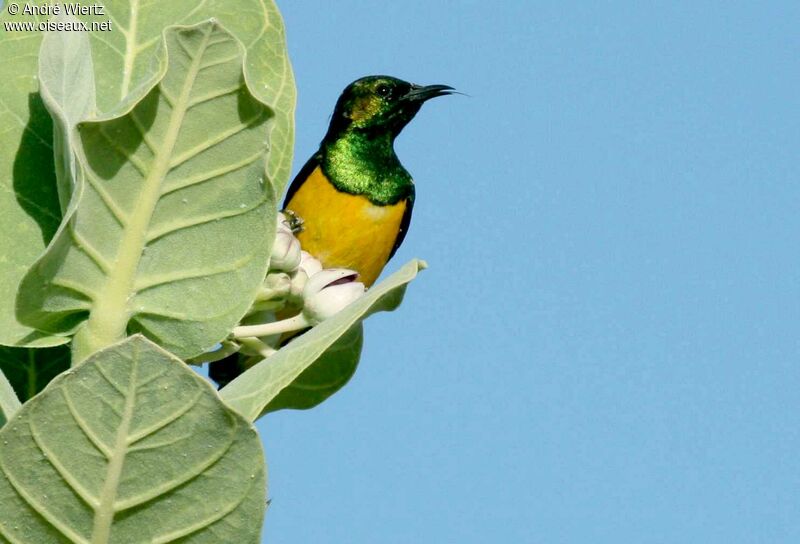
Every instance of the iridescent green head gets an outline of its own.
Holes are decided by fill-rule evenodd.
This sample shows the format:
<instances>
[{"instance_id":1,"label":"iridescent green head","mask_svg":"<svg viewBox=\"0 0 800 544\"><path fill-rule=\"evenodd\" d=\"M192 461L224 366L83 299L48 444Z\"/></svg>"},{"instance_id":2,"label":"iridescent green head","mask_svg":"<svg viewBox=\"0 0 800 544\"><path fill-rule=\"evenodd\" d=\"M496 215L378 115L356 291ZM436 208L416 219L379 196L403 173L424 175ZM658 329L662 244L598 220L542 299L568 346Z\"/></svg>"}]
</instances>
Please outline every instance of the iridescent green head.
<instances>
[{"instance_id":1,"label":"iridescent green head","mask_svg":"<svg viewBox=\"0 0 800 544\"><path fill-rule=\"evenodd\" d=\"M327 134L321 143L317 157L323 172L334 186L341 191L367 196L373 203L381 205L393 204L402 199L413 199L414 190L412 178L399 161L394 150L394 139L416 114L426 100L454 92L451 87L444 85L419 86L388 76L369 76L357 80L347 86L338 99Z\"/></svg>"},{"instance_id":2,"label":"iridescent green head","mask_svg":"<svg viewBox=\"0 0 800 544\"><path fill-rule=\"evenodd\" d=\"M346 87L337 101L326 140L338 137L347 132L360 132L372 135L387 133L394 137L411 121L426 100L451 93L453 88L445 85L420 86L389 76L369 76L357 80Z\"/></svg>"}]
</instances>

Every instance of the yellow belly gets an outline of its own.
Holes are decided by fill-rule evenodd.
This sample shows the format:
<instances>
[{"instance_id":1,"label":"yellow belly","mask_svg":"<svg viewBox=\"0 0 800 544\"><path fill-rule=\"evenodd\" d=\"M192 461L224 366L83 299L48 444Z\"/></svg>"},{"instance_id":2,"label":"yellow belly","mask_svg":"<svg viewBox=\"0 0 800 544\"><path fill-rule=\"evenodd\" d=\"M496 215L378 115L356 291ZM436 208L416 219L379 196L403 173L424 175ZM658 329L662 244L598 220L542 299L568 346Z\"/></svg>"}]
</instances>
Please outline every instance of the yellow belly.
<instances>
[{"instance_id":1,"label":"yellow belly","mask_svg":"<svg viewBox=\"0 0 800 544\"><path fill-rule=\"evenodd\" d=\"M361 282L370 287L380 274L393 248L407 204L405 200L389 206L379 206L372 203L364 196L350 194L338 191L327 179L318 166L287 203L286 208L294 212L303 219L303 230L298 235L302 248L321 261L325 268L346 268L358 271Z\"/></svg>"}]
</instances>

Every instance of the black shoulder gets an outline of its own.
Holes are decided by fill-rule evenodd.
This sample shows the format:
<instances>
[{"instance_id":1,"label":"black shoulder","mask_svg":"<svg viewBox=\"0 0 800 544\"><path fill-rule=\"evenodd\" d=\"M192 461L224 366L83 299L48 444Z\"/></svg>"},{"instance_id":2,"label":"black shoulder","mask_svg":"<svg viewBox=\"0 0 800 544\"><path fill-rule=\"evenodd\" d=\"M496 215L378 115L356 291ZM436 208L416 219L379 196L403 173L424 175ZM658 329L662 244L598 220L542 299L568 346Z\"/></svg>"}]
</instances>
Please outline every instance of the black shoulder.
<instances>
[{"instance_id":1,"label":"black shoulder","mask_svg":"<svg viewBox=\"0 0 800 544\"><path fill-rule=\"evenodd\" d=\"M283 207L285 208L292 197L299 189L305 181L321 162L321 153L318 152L311 156L311 157L300 170L293 180L288 189L285 197Z\"/></svg>"},{"instance_id":2,"label":"black shoulder","mask_svg":"<svg viewBox=\"0 0 800 544\"><path fill-rule=\"evenodd\" d=\"M391 259L403 242L409 227L414 203L415 195L414 187L412 185L406 201L406 205L397 236L389 256L389 259Z\"/></svg>"}]
</instances>

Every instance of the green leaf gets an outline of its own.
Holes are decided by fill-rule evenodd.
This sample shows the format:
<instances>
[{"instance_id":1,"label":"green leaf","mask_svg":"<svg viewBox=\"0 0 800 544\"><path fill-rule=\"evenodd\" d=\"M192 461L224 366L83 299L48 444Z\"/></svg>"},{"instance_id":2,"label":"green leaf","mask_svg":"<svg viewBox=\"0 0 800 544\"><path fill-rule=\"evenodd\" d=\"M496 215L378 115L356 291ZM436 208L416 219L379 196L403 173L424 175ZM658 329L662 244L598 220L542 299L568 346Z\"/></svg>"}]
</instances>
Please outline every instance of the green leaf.
<instances>
[{"instance_id":1,"label":"green leaf","mask_svg":"<svg viewBox=\"0 0 800 544\"><path fill-rule=\"evenodd\" d=\"M326 351L340 339L348 334L350 339L359 332L358 324L370 314L380 311L392 311L401 303L408 283L416 277L418 271L427 267L423 261L412 260L388 278L370 289L365 295L348 306L338 314L314 327L267 359L257 364L232 381L220 391L220 395L229 405L252 421L256 420L278 396L321 357L326 357ZM324 385L329 395L341 386L323 374ZM302 400L309 406L322 401L327 395L312 394L311 400ZM342 360L352 359L352 349L342 349ZM292 407L300 407L295 390ZM337 356L330 355L327 362L337 363ZM350 365L342 364L346 374ZM285 406L270 407L276 409Z\"/></svg>"},{"instance_id":2,"label":"green leaf","mask_svg":"<svg viewBox=\"0 0 800 544\"><path fill-rule=\"evenodd\" d=\"M263 162L266 149L268 108L252 96L241 71L243 51L238 41L214 21L190 27L178 27L165 31L165 55L158 55L162 62L136 104L132 93L122 109L101 120L79 124L79 156L85 179L75 212L64 222L54 242L23 279L18 299L18 315L25 324L56 334L76 334L72 347L75 361L132 333L142 332L182 358L196 355L223 339L246 312L265 273L274 229L276 208L272 187L264 181Z\"/></svg>"},{"instance_id":3,"label":"green leaf","mask_svg":"<svg viewBox=\"0 0 800 544\"><path fill-rule=\"evenodd\" d=\"M53 119L53 143L58 191L62 214L66 212L78 173L76 154L76 124L95 112L95 90L94 75L89 38L85 32L67 31L47 31L41 45L39 60L39 72L40 94ZM53 19L69 24L77 22L73 16L58 15Z\"/></svg>"},{"instance_id":4,"label":"green leaf","mask_svg":"<svg viewBox=\"0 0 800 544\"><path fill-rule=\"evenodd\" d=\"M270 106L275 115L270 136L270 151L267 161L267 176L275 186L276 194L281 194L290 174L294 135L295 86L286 48L286 40L282 18L273 0L171 0L167 2L145 2L141 0L110 0L105 2L107 17L87 16L81 18L86 21L111 19L114 32L91 32L98 85L97 101L101 111L109 111L149 76L151 59L163 29L170 24L191 25L213 17L244 44L246 49L245 74L252 91L258 99Z\"/></svg>"},{"instance_id":5,"label":"green leaf","mask_svg":"<svg viewBox=\"0 0 800 544\"><path fill-rule=\"evenodd\" d=\"M0 540L22 544L56 542L100 543L117 542L257 542L264 512L266 479L261 443L252 425L224 405L208 383L173 356L138 335L98 353L80 365L56 378L45 391L24 405L0 433Z\"/></svg>"},{"instance_id":6,"label":"green leaf","mask_svg":"<svg viewBox=\"0 0 800 544\"><path fill-rule=\"evenodd\" d=\"M286 409L309 409L318 405L331 396L344 386L355 373L360 357L363 341L363 327L359 321L349 329L307 368L275 397L265 408L265 413Z\"/></svg>"},{"instance_id":7,"label":"green leaf","mask_svg":"<svg viewBox=\"0 0 800 544\"><path fill-rule=\"evenodd\" d=\"M37 91L36 72L41 34L36 32L9 31L0 25L0 95L0 209L0 232L8 233L0 238L0 343L7 345L45 346L66 343L68 339L44 334L20 323L14 313L17 288L22 277L53 236L61 220L61 215L55 179L52 138L52 122ZM0 18L3 22L16 20L4 12ZM25 17L36 22L38 17Z\"/></svg>"},{"instance_id":8,"label":"green leaf","mask_svg":"<svg viewBox=\"0 0 800 544\"><path fill-rule=\"evenodd\" d=\"M0 373L0 428L4 426L6 422L12 418L20 407L21 404L14 391L10 383L1 370Z\"/></svg>"},{"instance_id":9,"label":"green leaf","mask_svg":"<svg viewBox=\"0 0 800 544\"><path fill-rule=\"evenodd\" d=\"M20 348L0 347L0 369L5 375L13 387L18 397L24 402L30 399L43 389L56 376L70 367L70 351L68 346L64 345L51 348Z\"/></svg>"},{"instance_id":10,"label":"green leaf","mask_svg":"<svg viewBox=\"0 0 800 544\"><path fill-rule=\"evenodd\" d=\"M244 44L246 51L244 71L251 90L259 100L270 107L274 115L268 122L270 133L270 148L266 158L266 172L277 194L281 194L288 179L292 161L295 95L294 79L287 55L283 22L273 0L171 0L167 2L143 2L139 0L107 0L104 4L106 16L79 16L85 22L111 21L112 31L89 31L92 50L97 104L101 112L109 112L150 77L152 60L164 28L175 23L193 24L215 17ZM0 345L52 345L64 343L69 339L38 332L19 322L15 314L15 297L20 280L55 234L61 219L56 183L51 119L38 93L37 71L39 50L43 32L10 31L0 24L0 105L0 209L0 231L14 233L14 237L0 237ZM48 18L21 14L12 17L3 11L0 22L37 22ZM31 0L26 5L53 4L48 0Z\"/></svg>"}]
</instances>

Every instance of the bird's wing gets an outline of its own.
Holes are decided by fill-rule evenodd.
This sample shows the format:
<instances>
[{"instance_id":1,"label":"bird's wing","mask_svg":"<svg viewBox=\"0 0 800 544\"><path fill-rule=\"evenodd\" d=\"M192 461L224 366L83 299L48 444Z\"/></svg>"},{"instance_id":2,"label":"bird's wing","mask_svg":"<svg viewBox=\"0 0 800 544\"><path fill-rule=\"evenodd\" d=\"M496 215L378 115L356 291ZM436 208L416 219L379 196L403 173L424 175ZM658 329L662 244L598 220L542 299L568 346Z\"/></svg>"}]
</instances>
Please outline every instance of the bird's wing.
<instances>
[{"instance_id":1,"label":"bird's wing","mask_svg":"<svg viewBox=\"0 0 800 544\"><path fill-rule=\"evenodd\" d=\"M286 207L294 194L295 194L310 175L320 163L321 153L314 153L309 159L294 178L287 191L284 201L283 207Z\"/></svg>"},{"instance_id":2,"label":"bird's wing","mask_svg":"<svg viewBox=\"0 0 800 544\"><path fill-rule=\"evenodd\" d=\"M394 244L387 261L392 258L401 245L407 233L410 224L414 201L415 195L413 185L411 191L407 199L406 206Z\"/></svg>"}]
</instances>

